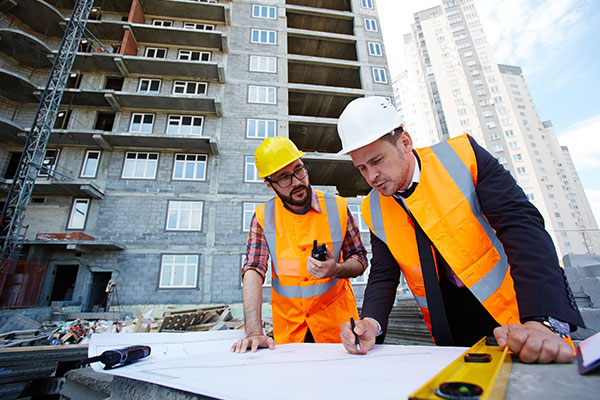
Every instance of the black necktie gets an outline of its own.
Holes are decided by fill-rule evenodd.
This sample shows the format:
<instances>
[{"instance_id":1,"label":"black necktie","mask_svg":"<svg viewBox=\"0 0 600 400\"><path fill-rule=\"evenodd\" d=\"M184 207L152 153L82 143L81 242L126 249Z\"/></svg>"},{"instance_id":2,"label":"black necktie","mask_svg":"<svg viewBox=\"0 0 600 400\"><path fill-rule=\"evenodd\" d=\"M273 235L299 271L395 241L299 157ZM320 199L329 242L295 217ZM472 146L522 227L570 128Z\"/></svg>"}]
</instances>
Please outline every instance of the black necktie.
<instances>
[{"instance_id":1,"label":"black necktie","mask_svg":"<svg viewBox=\"0 0 600 400\"><path fill-rule=\"evenodd\" d=\"M403 191L399 191L397 194L402 197L404 198L408 198L414 191L416 188L418 184L418 182L412 182L408 189L407 189Z\"/></svg>"}]
</instances>

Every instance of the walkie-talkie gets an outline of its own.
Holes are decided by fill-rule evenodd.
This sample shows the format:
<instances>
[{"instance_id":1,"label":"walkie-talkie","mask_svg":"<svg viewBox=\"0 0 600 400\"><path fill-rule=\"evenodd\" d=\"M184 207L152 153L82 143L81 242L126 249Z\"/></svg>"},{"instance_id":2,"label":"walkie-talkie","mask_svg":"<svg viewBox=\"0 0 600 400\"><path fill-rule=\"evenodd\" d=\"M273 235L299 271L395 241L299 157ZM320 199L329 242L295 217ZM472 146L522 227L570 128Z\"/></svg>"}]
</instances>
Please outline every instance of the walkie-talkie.
<instances>
[{"instance_id":1,"label":"walkie-talkie","mask_svg":"<svg viewBox=\"0 0 600 400\"><path fill-rule=\"evenodd\" d=\"M313 245L311 256L317 260L321 261L325 261L326 260L327 250L326 244L324 243L318 246L317 244L317 240L314 240Z\"/></svg>"},{"instance_id":2,"label":"walkie-talkie","mask_svg":"<svg viewBox=\"0 0 600 400\"><path fill-rule=\"evenodd\" d=\"M151 349L149 346L141 345L135 345L120 349L104 351L101 355L85 359L81 361L81 366L100 361L105 365L104 369L113 369L133 362L146 357L150 355Z\"/></svg>"}]
</instances>

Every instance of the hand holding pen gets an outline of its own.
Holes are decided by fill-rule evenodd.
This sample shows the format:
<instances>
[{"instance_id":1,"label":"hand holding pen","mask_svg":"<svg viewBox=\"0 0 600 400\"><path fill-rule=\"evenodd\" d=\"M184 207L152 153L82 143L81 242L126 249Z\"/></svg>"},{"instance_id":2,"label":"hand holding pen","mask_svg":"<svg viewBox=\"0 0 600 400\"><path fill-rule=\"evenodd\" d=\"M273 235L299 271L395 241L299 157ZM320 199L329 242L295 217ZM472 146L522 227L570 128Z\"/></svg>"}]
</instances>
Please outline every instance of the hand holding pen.
<instances>
[{"instance_id":1,"label":"hand holding pen","mask_svg":"<svg viewBox=\"0 0 600 400\"><path fill-rule=\"evenodd\" d=\"M380 327L374 319L368 317L361 320L355 320L351 317L350 322L344 322L341 327L341 331L340 335L344 348L351 354L365 354L374 346L376 337Z\"/></svg>"}]
</instances>

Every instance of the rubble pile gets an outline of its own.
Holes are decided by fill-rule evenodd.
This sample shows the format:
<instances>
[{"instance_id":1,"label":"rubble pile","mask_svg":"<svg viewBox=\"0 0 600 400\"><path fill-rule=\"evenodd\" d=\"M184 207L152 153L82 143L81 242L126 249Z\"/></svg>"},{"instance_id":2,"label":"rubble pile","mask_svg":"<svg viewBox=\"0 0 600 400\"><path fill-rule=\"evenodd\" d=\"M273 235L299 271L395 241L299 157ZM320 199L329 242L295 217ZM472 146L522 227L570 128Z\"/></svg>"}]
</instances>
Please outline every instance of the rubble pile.
<instances>
[{"instance_id":1,"label":"rubble pile","mask_svg":"<svg viewBox=\"0 0 600 400\"><path fill-rule=\"evenodd\" d=\"M244 325L242 321L233 317L228 305L220 305L181 310L171 310L164 312L162 318L153 318L153 310L138 314L135 319L127 317L121 320L86 319L78 318L68 321L51 321L40 323L19 315L13 315L7 320L0 324L0 348L53 345L87 344L91 334L114 333L202 331L214 330L243 329ZM272 336L272 325L271 321L265 321L263 327L266 333Z\"/></svg>"}]
</instances>

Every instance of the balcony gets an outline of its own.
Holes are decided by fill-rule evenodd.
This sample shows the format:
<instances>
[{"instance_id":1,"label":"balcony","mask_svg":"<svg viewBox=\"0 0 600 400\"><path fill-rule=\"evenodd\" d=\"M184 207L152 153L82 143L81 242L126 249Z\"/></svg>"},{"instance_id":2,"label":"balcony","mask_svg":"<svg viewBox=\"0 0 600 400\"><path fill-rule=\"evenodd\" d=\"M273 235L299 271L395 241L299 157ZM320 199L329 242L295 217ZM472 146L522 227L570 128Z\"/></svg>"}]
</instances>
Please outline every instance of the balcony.
<instances>
[{"instance_id":1,"label":"balcony","mask_svg":"<svg viewBox=\"0 0 600 400\"><path fill-rule=\"evenodd\" d=\"M72 179L60 176L56 178L37 178L33 188L33 195L65 195L77 197L84 197L96 199L102 199L104 196L104 191L97 186L96 184L84 179ZM0 192L7 193L13 181L12 179L0 179Z\"/></svg>"},{"instance_id":2,"label":"balcony","mask_svg":"<svg viewBox=\"0 0 600 400\"><path fill-rule=\"evenodd\" d=\"M318 153L305 153L303 160L305 161L309 171L310 181L312 185L317 185L335 186L341 196L348 197L354 197L358 195L367 195L371 189L360 173L354 166L348 155L340 156Z\"/></svg>"},{"instance_id":3,"label":"balcony","mask_svg":"<svg viewBox=\"0 0 600 400\"><path fill-rule=\"evenodd\" d=\"M295 29L290 29L287 36L288 42L288 53L306 56L334 59L357 61L356 42L355 37L348 35L331 34L323 35L319 35L311 34L306 31Z\"/></svg>"},{"instance_id":4,"label":"balcony","mask_svg":"<svg viewBox=\"0 0 600 400\"><path fill-rule=\"evenodd\" d=\"M349 35L354 35L354 20L352 15L346 13L338 12L326 14L327 13L317 13L313 10L309 9L287 7L286 11L287 23L287 27L291 29L300 29L304 30L325 32Z\"/></svg>"},{"instance_id":5,"label":"balcony","mask_svg":"<svg viewBox=\"0 0 600 400\"><path fill-rule=\"evenodd\" d=\"M304 85L290 85L288 90L289 104L289 114L291 119L294 116L333 118L337 119L347 105L353 100L364 95L364 91L357 89L344 89L331 87Z\"/></svg>"},{"instance_id":6,"label":"balcony","mask_svg":"<svg viewBox=\"0 0 600 400\"><path fill-rule=\"evenodd\" d=\"M208 22L219 23L228 25L230 21L229 9L222 4L215 4L195 2L164 0L141 0L143 10L146 15L158 15L162 18L175 18L206 21Z\"/></svg>"},{"instance_id":7,"label":"balcony","mask_svg":"<svg viewBox=\"0 0 600 400\"><path fill-rule=\"evenodd\" d=\"M158 134L144 134L125 132L113 132L96 129L53 129L48 142L49 145L72 146L81 146L91 148L100 148L106 150L113 150L116 148L139 149L168 150L179 151L198 151L216 154L219 152L217 139L213 137L201 135L196 136L188 135ZM23 142L28 132L22 132L20 137Z\"/></svg>"},{"instance_id":8,"label":"balcony","mask_svg":"<svg viewBox=\"0 0 600 400\"><path fill-rule=\"evenodd\" d=\"M8 29L0 29L0 51L13 58L21 64L37 69L50 68L52 65L47 56L51 53L51 49L44 43L30 34L14 29Z\"/></svg>"},{"instance_id":9,"label":"balcony","mask_svg":"<svg viewBox=\"0 0 600 400\"><path fill-rule=\"evenodd\" d=\"M337 60L325 59L316 60L312 57L296 56L291 56L288 60L288 82L293 83L352 88L358 89L362 87L360 76L360 66L358 62L341 62Z\"/></svg>"},{"instance_id":10,"label":"balcony","mask_svg":"<svg viewBox=\"0 0 600 400\"><path fill-rule=\"evenodd\" d=\"M25 142L25 138L17 134L23 130L23 128L12 121L6 118L0 117L0 143L16 144L23 145Z\"/></svg>"},{"instance_id":11,"label":"balcony","mask_svg":"<svg viewBox=\"0 0 600 400\"><path fill-rule=\"evenodd\" d=\"M331 118L318 118L312 117L290 116L289 121L289 137L297 146L301 150L305 152L310 152L337 153L342 149L341 142L337 133L337 119Z\"/></svg>"},{"instance_id":12,"label":"balcony","mask_svg":"<svg viewBox=\"0 0 600 400\"><path fill-rule=\"evenodd\" d=\"M122 41L125 29L131 32L137 43L146 43L160 45L166 45L188 47L195 47L214 50L226 51L227 47L227 38L222 33L213 31L203 31L190 29L166 27L162 27L146 24L136 24L118 21L99 21L89 20L86 26L99 40Z\"/></svg>"},{"instance_id":13,"label":"balcony","mask_svg":"<svg viewBox=\"0 0 600 400\"><path fill-rule=\"evenodd\" d=\"M78 53L75 59L73 67L74 71L102 73L127 77L131 74L162 78L166 77L188 79L192 76L196 79L211 81L217 81L221 83L225 82L224 68L215 63L151 58L135 56L123 56L119 54L101 53Z\"/></svg>"},{"instance_id":14,"label":"balcony","mask_svg":"<svg viewBox=\"0 0 600 400\"><path fill-rule=\"evenodd\" d=\"M305 7L316 8L320 8L341 11L351 12L350 0L332 0L325 2L321 0L287 0L284 2L288 5L295 5Z\"/></svg>"},{"instance_id":15,"label":"balcony","mask_svg":"<svg viewBox=\"0 0 600 400\"><path fill-rule=\"evenodd\" d=\"M96 1L97 5L101 5L101 10L106 11L123 13L128 14L131 8L132 0L99 0L101 1ZM72 10L74 7L76 0L48 0L54 3L56 3L58 8Z\"/></svg>"},{"instance_id":16,"label":"balcony","mask_svg":"<svg viewBox=\"0 0 600 400\"><path fill-rule=\"evenodd\" d=\"M40 98L34 95L38 88L31 83L28 79L10 71L0 68L0 81L3 83L0 86L0 95L10 100L22 103L39 103Z\"/></svg>"},{"instance_id":17,"label":"balcony","mask_svg":"<svg viewBox=\"0 0 600 400\"><path fill-rule=\"evenodd\" d=\"M64 20L64 16L55 8L45 1L39 0L18 0L18 5L8 11L38 33L53 37L62 37L64 33L63 28L61 24Z\"/></svg>"}]
</instances>

